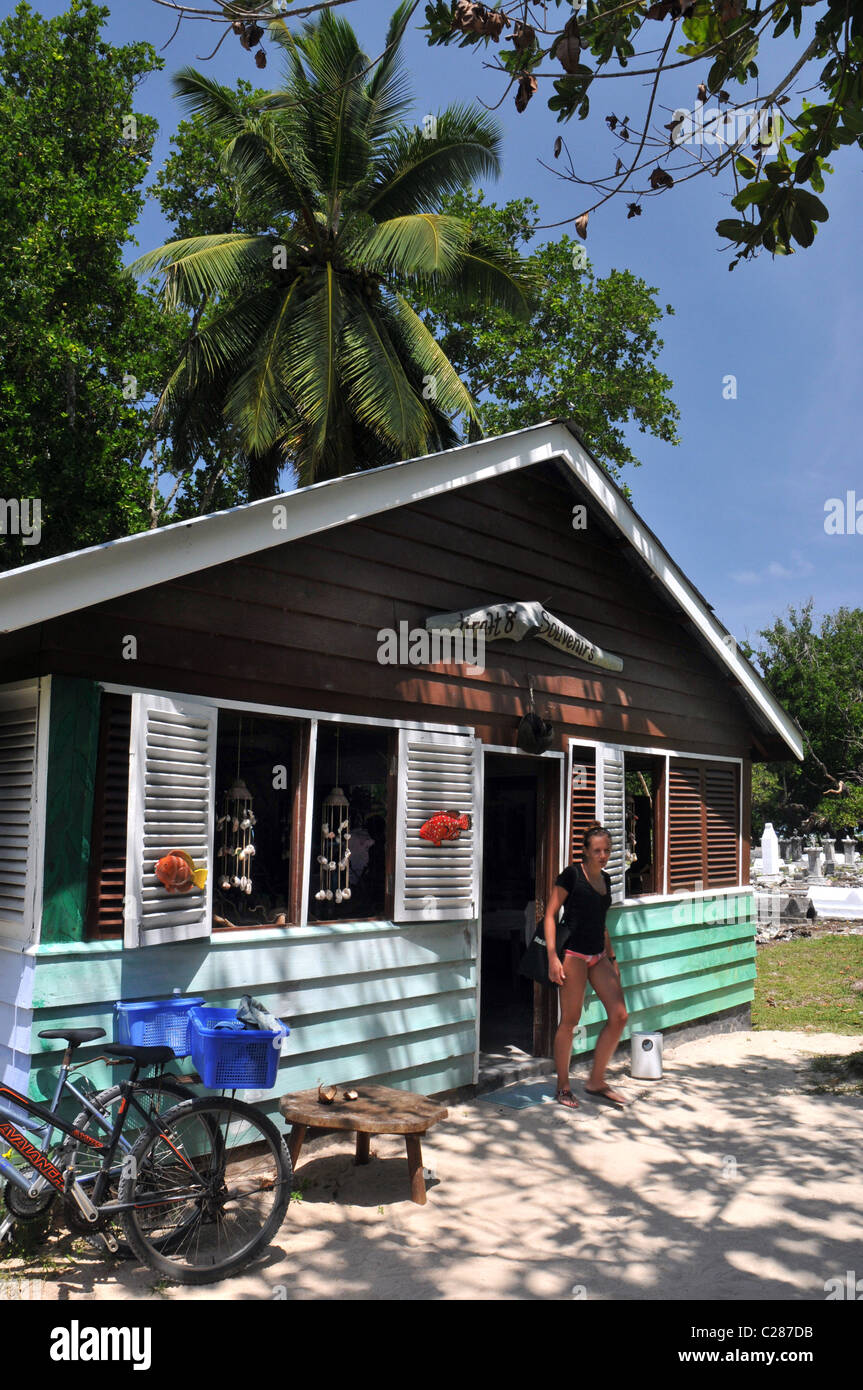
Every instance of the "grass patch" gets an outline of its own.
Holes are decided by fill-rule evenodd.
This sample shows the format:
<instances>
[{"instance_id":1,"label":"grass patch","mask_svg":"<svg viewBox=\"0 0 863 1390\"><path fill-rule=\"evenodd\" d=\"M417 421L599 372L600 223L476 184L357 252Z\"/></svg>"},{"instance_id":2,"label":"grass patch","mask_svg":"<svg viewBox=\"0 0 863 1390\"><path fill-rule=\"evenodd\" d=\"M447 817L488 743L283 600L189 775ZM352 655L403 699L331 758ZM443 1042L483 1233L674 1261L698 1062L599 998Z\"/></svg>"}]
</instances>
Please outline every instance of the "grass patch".
<instances>
[{"instance_id":1,"label":"grass patch","mask_svg":"<svg viewBox=\"0 0 863 1390\"><path fill-rule=\"evenodd\" d=\"M852 991L851 984L863 980L863 935L837 935L770 943L758 948L755 996L752 1007L752 1025L754 1029L798 1030L854 1034L863 1032L863 994Z\"/></svg>"}]
</instances>

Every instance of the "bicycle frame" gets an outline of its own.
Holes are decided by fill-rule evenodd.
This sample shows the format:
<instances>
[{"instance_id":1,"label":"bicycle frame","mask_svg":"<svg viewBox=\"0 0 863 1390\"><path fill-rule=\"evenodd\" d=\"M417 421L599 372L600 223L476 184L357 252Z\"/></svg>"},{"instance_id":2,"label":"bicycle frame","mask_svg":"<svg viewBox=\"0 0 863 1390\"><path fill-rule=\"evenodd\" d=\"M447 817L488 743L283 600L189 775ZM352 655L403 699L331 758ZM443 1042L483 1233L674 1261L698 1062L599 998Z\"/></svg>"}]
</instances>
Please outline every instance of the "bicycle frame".
<instances>
[{"instance_id":1,"label":"bicycle frame","mask_svg":"<svg viewBox=\"0 0 863 1390\"><path fill-rule=\"evenodd\" d=\"M34 1133L51 1136L54 1129L92 1148L105 1151L102 1166L92 1177L94 1181L105 1179L99 1186L104 1188L122 1132L130 1103L139 1113L149 1127L158 1128L134 1096L132 1080L120 1082L122 1100L112 1129L101 1113L66 1080L65 1084L93 1115L104 1130L109 1131L109 1137L104 1141L88 1135L43 1105L21 1094L9 1086L0 1086L0 1136L12 1146L38 1175L35 1180L29 1180L12 1164L0 1155L0 1174L29 1195L42 1177L60 1193L65 1193L69 1186L66 1175L59 1170L46 1153L30 1142L17 1126L21 1125ZM43 1122L36 1127L28 1123L28 1115L35 1115ZM54 1099L54 1105L63 1087L62 1077Z\"/></svg>"}]
</instances>

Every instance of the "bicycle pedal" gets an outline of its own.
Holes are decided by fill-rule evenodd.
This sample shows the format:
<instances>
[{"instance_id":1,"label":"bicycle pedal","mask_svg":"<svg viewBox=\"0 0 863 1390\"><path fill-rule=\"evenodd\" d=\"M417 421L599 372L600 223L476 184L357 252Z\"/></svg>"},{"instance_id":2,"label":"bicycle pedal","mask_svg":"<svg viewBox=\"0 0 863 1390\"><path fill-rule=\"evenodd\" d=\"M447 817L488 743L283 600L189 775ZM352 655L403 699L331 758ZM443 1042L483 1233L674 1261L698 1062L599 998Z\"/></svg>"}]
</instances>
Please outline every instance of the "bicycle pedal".
<instances>
[{"instance_id":1,"label":"bicycle pedal","mask_svg":"<svg viewBox=\"0 0 863 1390\"><path fill-rule=\"evenodd\" d=\"M109 1253L114 1254L118 1251L119 1247L117 1239L108 1231L100 1232L100 1237Z\"/></svg>"}]
</instances>

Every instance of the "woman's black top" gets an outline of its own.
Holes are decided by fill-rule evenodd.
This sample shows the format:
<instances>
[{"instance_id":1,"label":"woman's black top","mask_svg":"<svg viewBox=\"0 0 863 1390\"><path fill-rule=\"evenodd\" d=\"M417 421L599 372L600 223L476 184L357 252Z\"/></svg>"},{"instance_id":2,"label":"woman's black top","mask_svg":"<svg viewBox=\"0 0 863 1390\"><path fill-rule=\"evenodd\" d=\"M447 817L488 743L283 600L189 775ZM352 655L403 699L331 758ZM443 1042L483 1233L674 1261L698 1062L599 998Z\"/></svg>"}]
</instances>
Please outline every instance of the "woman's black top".
<instances>
[{"instance_id":1,"label":"woman's black top","mask_svg":"<svg viewBox=\"0 0 863 1390\"><path fill-rule=\"evenodd\" d=\"M586 876L582 863L568 865L556 880L556 884L569 894L564 904L564 927L571 933L564 948L586 955L600 954L605 948L604 941L606 915L611 902L611 879L604 870L602 874L606 887L606 894L600 894L590 883Z\"/></svg>"}]
</instances>

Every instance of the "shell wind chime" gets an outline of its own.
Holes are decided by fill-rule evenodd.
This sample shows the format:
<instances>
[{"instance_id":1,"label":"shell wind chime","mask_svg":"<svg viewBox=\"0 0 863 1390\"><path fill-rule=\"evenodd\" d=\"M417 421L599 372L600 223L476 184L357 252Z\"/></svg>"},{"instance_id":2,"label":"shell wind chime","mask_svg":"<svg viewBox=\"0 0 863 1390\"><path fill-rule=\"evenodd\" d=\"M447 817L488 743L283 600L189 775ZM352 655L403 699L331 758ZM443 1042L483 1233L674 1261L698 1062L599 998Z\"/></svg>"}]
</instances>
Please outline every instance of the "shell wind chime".
<instances>
[{"instance_id":1,"label":"shell wind chime","mask_svg":"<svg viewBox=\"0 0 863 1390\"><path fill-rule=\"evenodd\" d=\"M237 774L231 787L224 793L222 813L217 820L217 827L223 831L223 841L218 852L221 863L219 886L222 891L236 890L248 896L252 893L251 862L255 854L253 835L256 818L252 810L252 796L239 773L240 759L240 739L238 739L237 764Z\"/></svg>"},{"instance_id":2,"label":"shell wind chime","mask_svg":"<svg viewBox=\"0 0 863 1390\"><path fill-rule=\"evenodd\" d=\"M322 810L321 835L321 848L317 859L320 875L320 886L315 896L316 900L341 903L350 899L351 893L349 886L350 837L349 802L338 782L339 774L338 730L336 736L336 784L324 800Z\"/></svg>"}]
</instances>

